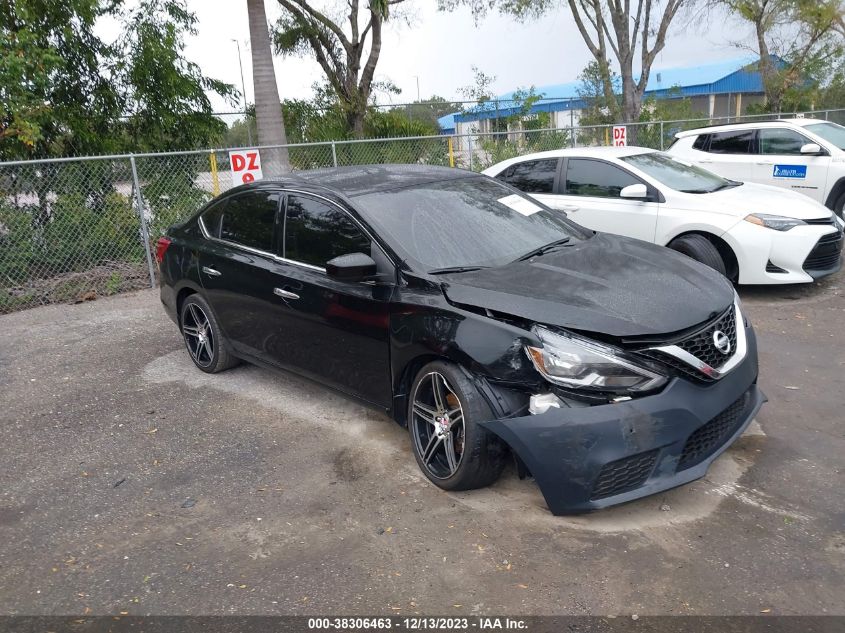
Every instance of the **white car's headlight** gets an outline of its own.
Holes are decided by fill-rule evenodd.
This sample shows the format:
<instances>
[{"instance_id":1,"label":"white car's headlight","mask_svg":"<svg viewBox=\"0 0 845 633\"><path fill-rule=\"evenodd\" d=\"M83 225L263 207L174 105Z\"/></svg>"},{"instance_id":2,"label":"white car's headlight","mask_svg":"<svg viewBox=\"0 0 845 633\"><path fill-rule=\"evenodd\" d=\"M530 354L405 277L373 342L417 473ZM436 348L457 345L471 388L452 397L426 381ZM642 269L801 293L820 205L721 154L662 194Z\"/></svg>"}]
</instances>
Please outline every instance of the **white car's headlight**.
<instances>
[{"instance_id":1,"label":"white car's headlight","mask_svg":"<svg viewBox=\"0 0 845 633\"><path fill-rule=\"evenodd\" d=\"M745 216L744 220L764 227L780 231L787 231L794 227L807 224L803 220L768 214L760 214L756 213Z\"/></svg>"},{"instance_id":2,"label":"white car's headlight","mask_svg":"<svg viewBox=\"0 0 845 633\"><path fill-rule=\"evenodd\" d=\"M559 334L539 326L533 326L532 331L542 343L542 347L526 346L526 350L536 369L550 382L573 389L616 393L625 392L643 392L652 390L664 385L668 377L622 356L621 351L595 342L568 334Z\"/></svg>"}]
</instances>

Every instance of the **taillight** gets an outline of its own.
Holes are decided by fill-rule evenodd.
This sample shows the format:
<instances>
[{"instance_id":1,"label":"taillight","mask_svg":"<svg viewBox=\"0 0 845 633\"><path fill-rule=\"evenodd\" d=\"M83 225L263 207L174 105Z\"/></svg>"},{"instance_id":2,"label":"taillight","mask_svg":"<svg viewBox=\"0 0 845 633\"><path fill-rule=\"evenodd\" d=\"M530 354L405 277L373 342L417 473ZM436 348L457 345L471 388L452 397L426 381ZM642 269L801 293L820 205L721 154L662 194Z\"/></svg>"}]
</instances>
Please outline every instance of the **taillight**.
<instances>
[{"instance_id":1,"label":"taillight","mask_svg":"<svg viewBox=\"0 0 845 633\"><path fill-rule=\"evenodd\" d=\"M156 261L161 264L167 250L171 243L170 239L166 237L161 237L157 240L156 247Z\"/></svg>"}]
</instances>

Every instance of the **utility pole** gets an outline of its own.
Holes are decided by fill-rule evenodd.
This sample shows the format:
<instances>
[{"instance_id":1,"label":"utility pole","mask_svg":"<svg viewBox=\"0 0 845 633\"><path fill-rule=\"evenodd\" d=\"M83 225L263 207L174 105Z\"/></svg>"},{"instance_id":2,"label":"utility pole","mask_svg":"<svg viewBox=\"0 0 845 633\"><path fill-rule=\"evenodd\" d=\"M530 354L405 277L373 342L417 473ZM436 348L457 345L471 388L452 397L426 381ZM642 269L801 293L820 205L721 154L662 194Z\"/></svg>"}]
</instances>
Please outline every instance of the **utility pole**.
<instances>
[{"instance_id":1,"label":"utility pole","mask_svg":"<svg viewBox=\"0 0 845 633\"><path fill-rule=\"evenodd\" d=\"M251 126L248 117L246 96L245 89L245 85L242 62L240 45L237 39L232 38L231 41L235 42L237 46L242 86L242 91L244 110L244 118L247 128L248 139L249 147L253 145L251 130Z\"/></svg>"}]
</instances>

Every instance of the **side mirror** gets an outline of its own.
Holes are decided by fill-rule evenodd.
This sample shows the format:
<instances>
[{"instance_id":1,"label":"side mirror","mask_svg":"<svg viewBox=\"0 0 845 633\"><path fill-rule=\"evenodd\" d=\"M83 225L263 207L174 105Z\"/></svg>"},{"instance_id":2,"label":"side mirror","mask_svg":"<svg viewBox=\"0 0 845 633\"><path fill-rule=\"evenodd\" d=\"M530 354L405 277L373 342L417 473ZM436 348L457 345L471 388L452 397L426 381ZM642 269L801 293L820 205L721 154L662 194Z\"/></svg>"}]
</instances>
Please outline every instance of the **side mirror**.
<instances>
[{"instance_id":1,"label":"side mirror","mask_svg":"<svg viewBox=\"0 0 845 633\"><path fill-rule=\"evenodd\" d=\"M621 198L634 199L648 199L648 191L646 185L640 183L626 186L621 190L619 195Z\"/></svg>"},{"instance_id":2,"label":"side mirror","mask_svg":"<svg viewBox=\"0 0 845 633\"><path fill-rule=\"evenodd\" d=\"M369 256L363 253L352 253L336 257L326 263L326 271L328 276L333 279L349 282L353 282L364 281L370 279L376 275L377 269L375 261Z\"/></svg>"},{"instance_id":3,"label":"side mirror","mask_svg":"<svg viewBox=\"0 0 845 633\"><path fill-rule=\"evenodd\" d=\"M808 143L801 146L800 153L803 155L822 155L823 151L819 144L813 143Z\"/></svg>"}]
</instances>

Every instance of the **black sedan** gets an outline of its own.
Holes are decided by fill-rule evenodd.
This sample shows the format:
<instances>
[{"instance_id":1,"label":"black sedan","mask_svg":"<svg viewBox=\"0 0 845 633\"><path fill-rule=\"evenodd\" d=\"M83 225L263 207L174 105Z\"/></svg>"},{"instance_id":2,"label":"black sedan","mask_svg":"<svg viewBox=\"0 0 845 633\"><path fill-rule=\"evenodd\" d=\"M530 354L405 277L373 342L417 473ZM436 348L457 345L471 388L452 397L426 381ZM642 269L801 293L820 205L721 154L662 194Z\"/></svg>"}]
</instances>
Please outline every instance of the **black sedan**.
<instances>
[{"instance_id":1,"label":"black sedan","mask_svg":"<svg viewBox=\"0 0 845 633\"><path fill-rule=\"evenodd\" d=\"M534 476L552 513L561 514L600 508L674 487L702 476L712 461L741 434L766 398L756 386L758 369L755 335L728 280L689 258L646 242L588 231L509 186L482 175L448 168L394 165L300 172L282 180L251 183L225 192L158 241L162 303L180 329L192 361L204 372L220 372L242 360L294 371L385 410L409 430L414 454L424 475L444 490L466 490L492 484L512 456L520 474Z\"/></svg>"}]
</instances>

